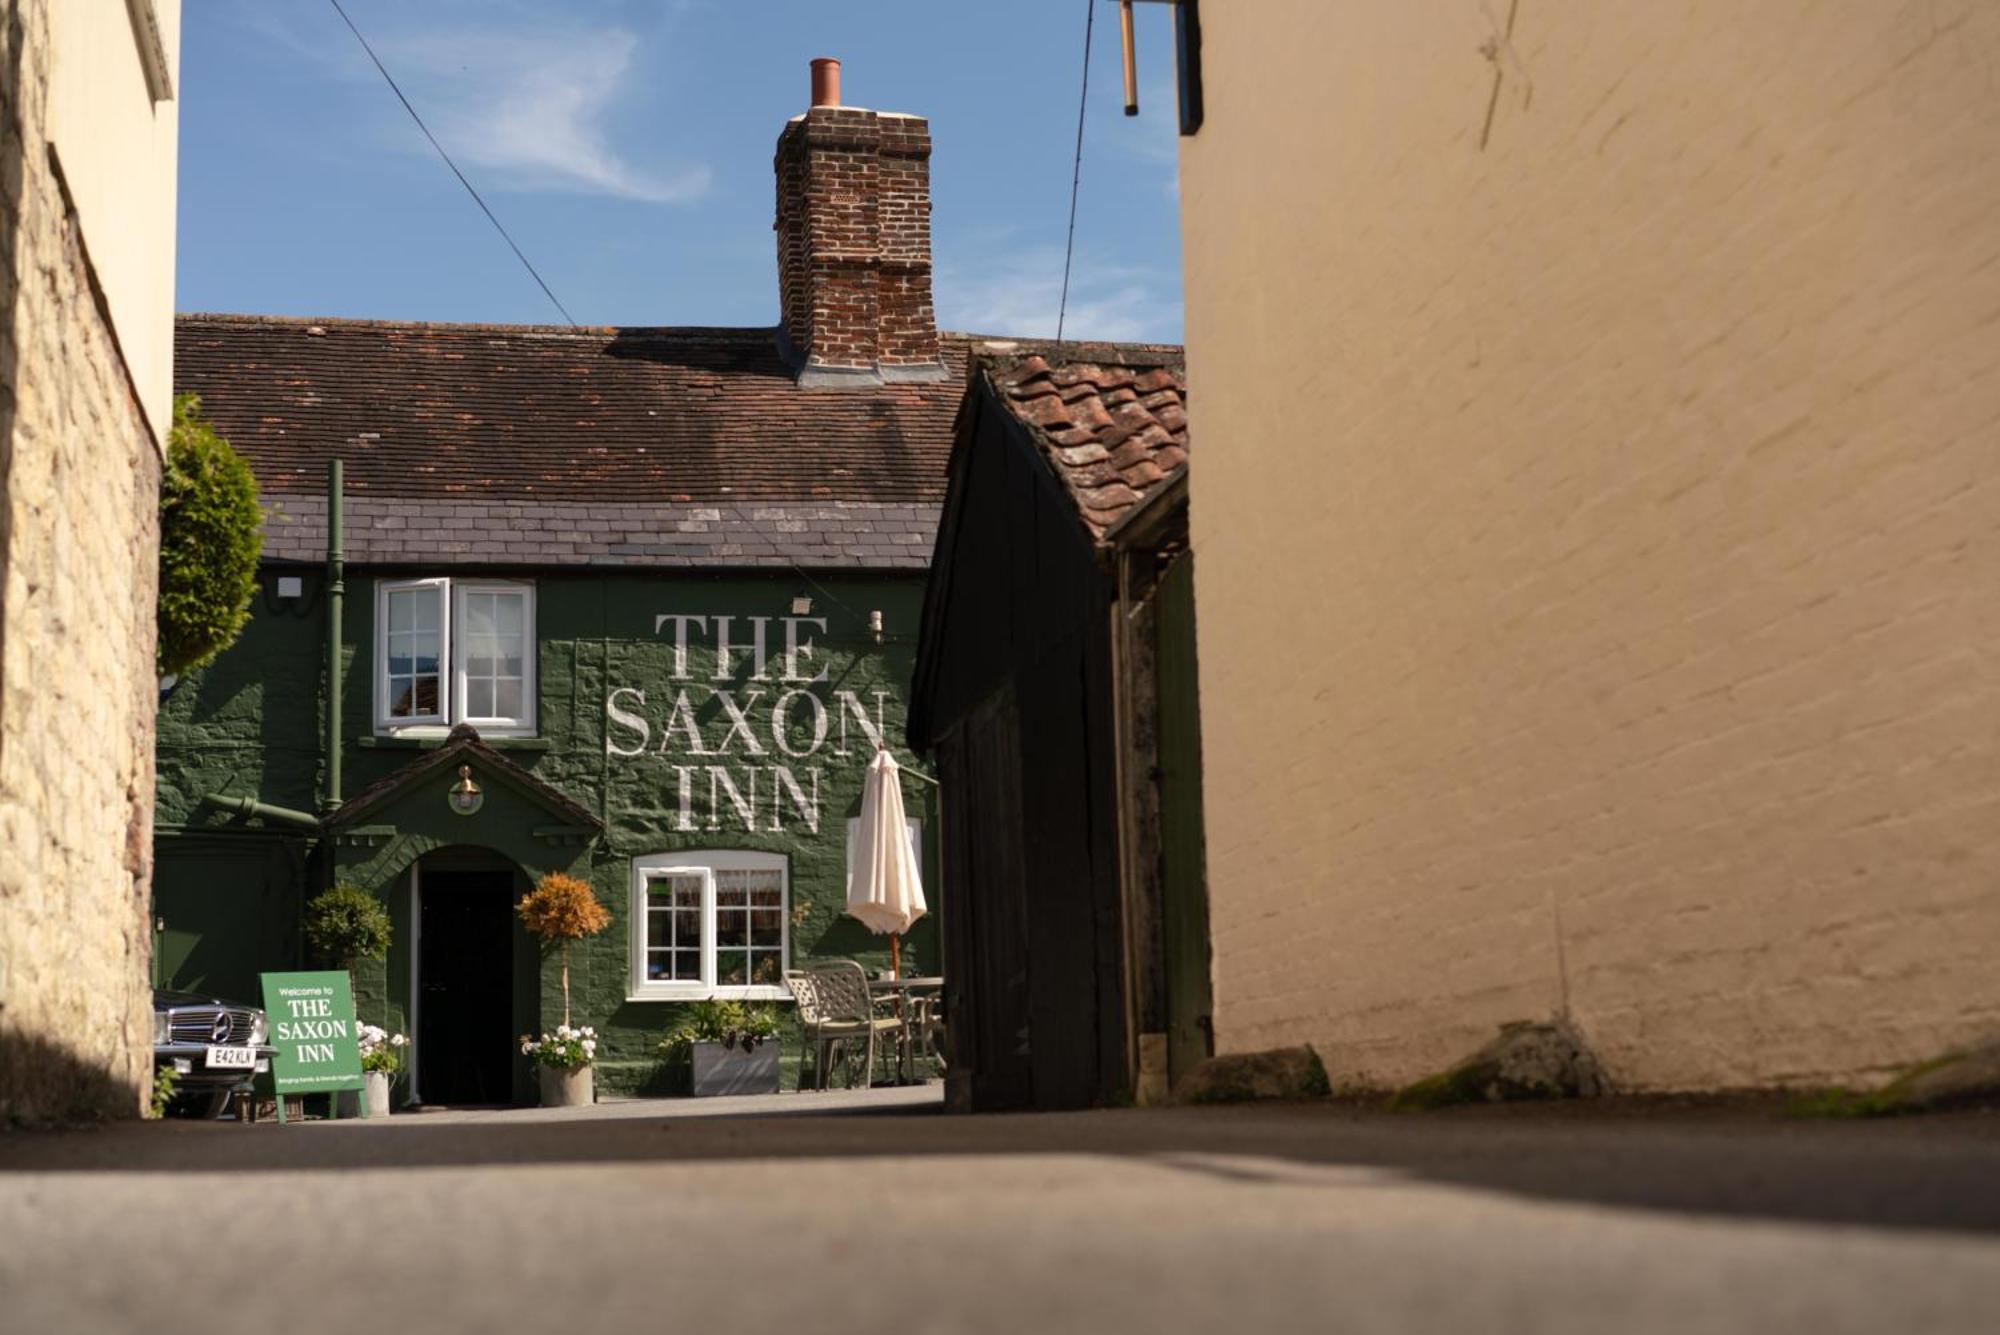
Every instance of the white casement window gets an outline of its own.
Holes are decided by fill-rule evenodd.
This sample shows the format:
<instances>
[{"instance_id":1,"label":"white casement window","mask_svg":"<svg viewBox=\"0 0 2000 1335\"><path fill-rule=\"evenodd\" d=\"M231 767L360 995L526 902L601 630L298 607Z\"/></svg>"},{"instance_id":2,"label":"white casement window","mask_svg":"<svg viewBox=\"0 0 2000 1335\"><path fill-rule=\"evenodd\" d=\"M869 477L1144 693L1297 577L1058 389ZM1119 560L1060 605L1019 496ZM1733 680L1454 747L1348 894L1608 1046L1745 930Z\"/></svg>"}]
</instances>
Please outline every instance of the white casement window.
<instances>
[{"instance_id":1,"label":"white casement window","mask_svg":"<svg viewBox=\"0 0 2000 1335\"><path fill-rule=\"evenodd\" d=\"M448 721L447 634L449 581L440 579L378 584L377 620L377 729L444 724Z\"/></svg>"},{"instance_id":2,"label":"white casement window","mask_svg":"<svg viewBox=\"0 0 2000 1335\"><path fill-rule=\"evenodd\" d=\"M689 851L633 858L629 1000L685 1001L711 998L782 999L788 996L783 977L789 961L789 887L787 858L782 854L740 851Z\"/></svg>"},{"instance_id":3,"label":"white casement window","mask_svg":"<svg viewBox=\"0 0 2000 1335\"><path fill-rule=\"evenodd\" d=\"M522 735L534 733L534 589L530 584L434 578L379 582L377 614L376 729L381 732L424 731L467 722L485 734Z\"/></svg>"}]
</instances>

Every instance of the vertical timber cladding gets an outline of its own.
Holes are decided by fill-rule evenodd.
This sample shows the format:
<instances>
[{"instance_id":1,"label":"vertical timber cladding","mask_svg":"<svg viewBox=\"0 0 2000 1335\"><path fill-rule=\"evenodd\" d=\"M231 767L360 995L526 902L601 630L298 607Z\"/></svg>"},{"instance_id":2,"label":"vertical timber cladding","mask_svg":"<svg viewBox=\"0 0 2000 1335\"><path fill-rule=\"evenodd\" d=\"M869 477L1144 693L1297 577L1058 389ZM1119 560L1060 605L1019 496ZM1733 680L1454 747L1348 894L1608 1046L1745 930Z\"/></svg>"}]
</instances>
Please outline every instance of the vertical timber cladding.
<instances>
[{"instance_id":1,"label":"vertical timber cladding","mask_svg":"<svg viewBox=\"0 0 2000 1335\"><path fill-rule=\"evenodd\" d=\"M1165 978L1169 1073L1177 1081L1212 1053L1212 991L1203 817L1192 554L1183 554L1167 569L1156 588L1155 607L1161 859L1161 951Z\"/></svg>"}]
</instances>

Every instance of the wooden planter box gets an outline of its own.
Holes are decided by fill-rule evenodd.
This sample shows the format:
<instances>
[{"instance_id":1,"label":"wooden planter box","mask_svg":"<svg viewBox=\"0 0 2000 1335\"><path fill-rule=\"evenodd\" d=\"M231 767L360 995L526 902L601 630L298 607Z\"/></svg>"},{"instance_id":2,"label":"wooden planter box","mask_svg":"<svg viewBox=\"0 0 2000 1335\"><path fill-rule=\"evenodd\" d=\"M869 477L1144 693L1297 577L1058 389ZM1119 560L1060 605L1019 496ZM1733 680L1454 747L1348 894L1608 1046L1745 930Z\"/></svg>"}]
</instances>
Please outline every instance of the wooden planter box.
<instances>
[{"instance_id":1,"label":"wooden planter box","mask_svg":"<svg viewBox=\"0 0 2000 1335\"><path fill-rule=\"evenodd\" d=\"M691 1046L692 1094L697 1097L777 1093L779 1086L779 1063L781 1044L775 1039L768 1039L748 1052L740 1047L726 1047L720 1042L695 1042Z\"/></svg>"}]
</instances>

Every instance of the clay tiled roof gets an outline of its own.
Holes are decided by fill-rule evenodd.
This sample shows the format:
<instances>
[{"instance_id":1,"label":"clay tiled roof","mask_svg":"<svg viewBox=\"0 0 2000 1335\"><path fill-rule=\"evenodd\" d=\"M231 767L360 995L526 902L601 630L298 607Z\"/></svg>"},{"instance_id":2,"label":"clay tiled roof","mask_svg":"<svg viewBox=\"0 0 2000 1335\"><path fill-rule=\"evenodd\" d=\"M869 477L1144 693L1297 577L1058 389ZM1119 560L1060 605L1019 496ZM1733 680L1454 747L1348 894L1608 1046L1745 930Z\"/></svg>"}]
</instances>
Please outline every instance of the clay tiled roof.
<instances>
[{"instance_id":1,"label":"clay tiled roof","mask_svg":"<svg viewBox=\"0 0 2000 1335\"><path fill-rule=\"evenodd\" d=\"M346 462L349 560L366 563L778 565L921 569L928 564L969 340L944 336L947 382L807 390L796 385L770 330L565 328L184 315L177 320L175 389L199 393L210 418L253 467L266 502L268 559L323 560L325 461Z\"/></svg>"},{"instance_id":2,"label":"clay tiled roof","mask_svg":"<svg viewBox=\"0 0 2000 1335\"><path fill-rule=\"evenodd\" d=\"M1107 531L1186 465L1188 450L1185 374L1179 349L1122 347L1114 345L1072 345L1019 354L981 355L980 370L1000 402L1031 430L1053 470L1075 500L1080 515L1094 537L1103 541Z\"/></svg>"}]
</instances>

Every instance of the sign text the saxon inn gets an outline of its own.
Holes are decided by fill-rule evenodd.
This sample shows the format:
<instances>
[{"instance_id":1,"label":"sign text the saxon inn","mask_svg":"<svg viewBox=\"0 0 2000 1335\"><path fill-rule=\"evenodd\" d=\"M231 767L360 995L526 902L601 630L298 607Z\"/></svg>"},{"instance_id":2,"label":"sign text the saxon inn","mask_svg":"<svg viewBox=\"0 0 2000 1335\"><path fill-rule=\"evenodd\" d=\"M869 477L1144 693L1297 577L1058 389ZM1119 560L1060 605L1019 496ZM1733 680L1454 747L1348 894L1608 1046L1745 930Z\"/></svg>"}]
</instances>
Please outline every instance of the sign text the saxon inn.
<instances>
[{"instance_id":1,"label":"sign text the saxon inn","mask_svg":"<svg viewBox=\"0 0 2000 1335\"><path fill-rule=\"evenodd\" d=\"M676 804L674 827L679 830L721 829L727 816L746 830L780 832L788 820L819 832L822 766L813 762L827 749L836 757L848 757L851 745L866 757L884 742L888 691L825 690L830 678L825 665L813 666L818 653L811 633L827 633L824 617L710 616L663 614L655 618L655 633L672 638L672 685L666 692L627 685L607 691L605 747L609 757L669 759ZM690 666L690 643L710 650L713 666L706 683L697 683Z\"/></svg>"}]
</instances>

